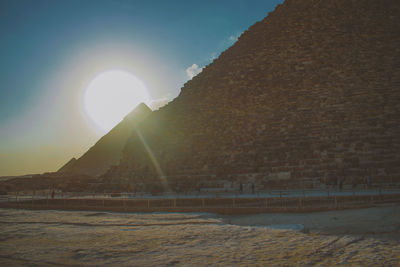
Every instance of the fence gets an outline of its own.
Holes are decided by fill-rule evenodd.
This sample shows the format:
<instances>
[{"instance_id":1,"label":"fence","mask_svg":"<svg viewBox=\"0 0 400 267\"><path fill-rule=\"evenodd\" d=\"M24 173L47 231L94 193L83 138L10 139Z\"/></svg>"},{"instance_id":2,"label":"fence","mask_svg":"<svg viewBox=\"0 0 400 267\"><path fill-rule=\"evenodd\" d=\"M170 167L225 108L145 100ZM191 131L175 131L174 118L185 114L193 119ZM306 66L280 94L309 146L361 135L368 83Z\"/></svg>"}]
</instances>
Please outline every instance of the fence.
<instances>
[{"instance_id":1,"label":"fence","mask_svg":"<svg viewBox=\"0 0 400 267\"><path fill-rule=\"evenodd\" d=\"M400 188L394 188L376 187L376 188L360 190L354 190L348 189L346 190L322 189L280 190L257 191L253 193L243 193L227 191L202 192L174 193L166 193L153 195L146 193L121 192L109 193L77 192L61 192L55 191L52 197L52 190L38 191L14 192L10 194L0 196L0 202L8 201L15 201L37 199L48 199L53 198L57 199L72 198L92 198L97 199L110 198L114 199L118 198L133 199L163 199L202 198L206 199L217 198L290 198L322 197L341 196L376 196L400 194Z\"/></svg>"},{"instance_id":2,"label":"fence","mask_svg":"<svg viewBox=\"0 0 400 267\"><path fill-rule=\"evenodd\" d=\"M221 213L243 213L293 211L307 211L337 209L364 207L385 203L400 203L400 194L385 194L381 193L370 195L365 194L343 195L315 196L285 197L283 193L277 197L238 197L224 198L220 197L216 198L203 198L199 197L193 198L129 198L125 195L113 198L111 197L101 197L94 195L90 197L38 198L23 198L9 199L0 203L0 207L7 208L57 209L90 210L121 211L143 212L150 211L207 211Z\"/></svg>"}]
</instances>

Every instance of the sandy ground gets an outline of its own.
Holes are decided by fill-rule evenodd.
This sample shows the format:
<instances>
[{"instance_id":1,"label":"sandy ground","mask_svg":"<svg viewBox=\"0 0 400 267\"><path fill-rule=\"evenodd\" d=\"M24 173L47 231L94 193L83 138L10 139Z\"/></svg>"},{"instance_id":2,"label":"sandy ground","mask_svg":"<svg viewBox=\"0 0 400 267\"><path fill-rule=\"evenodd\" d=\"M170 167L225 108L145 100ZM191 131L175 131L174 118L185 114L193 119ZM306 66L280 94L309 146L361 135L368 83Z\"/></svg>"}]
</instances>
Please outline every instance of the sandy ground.
<instances>
[{"instance_id":1,"label":"sandy ground","mask_svg":"<svg viewBox=\"0 0 400 267\"><path fill-rule=\"evenodd\" d=\"M388 207L359 210L302 214L267 214L243 216L221 216L209 214L179 213L113 213L74 211L36 211L0 209L0 266L190 266L304 266L308 265L325 266L343 265L360 266L400 266L400 241L395 238L385 238L389 231L399 234L399 206L386 206ZM307 229L302 231L292 230L287 228Z\"/></svg>"},{"instance_id":2,"label":"sandy ground","mask_svg":"<svg viewBox=\"0 0 400 267\"><path fill-rule=\"evenodd\" d=\"M376 238L400 240L400 205L384 205L386 206L354 210L345 210L309 213L278 213L240 216L220 216L225 223L233 224L243 226L265 226L277 229L293 229L308 232L322 234L332 234L339 235L348 234L367 237L372 237Z\"/></svg>"}]
</instances>

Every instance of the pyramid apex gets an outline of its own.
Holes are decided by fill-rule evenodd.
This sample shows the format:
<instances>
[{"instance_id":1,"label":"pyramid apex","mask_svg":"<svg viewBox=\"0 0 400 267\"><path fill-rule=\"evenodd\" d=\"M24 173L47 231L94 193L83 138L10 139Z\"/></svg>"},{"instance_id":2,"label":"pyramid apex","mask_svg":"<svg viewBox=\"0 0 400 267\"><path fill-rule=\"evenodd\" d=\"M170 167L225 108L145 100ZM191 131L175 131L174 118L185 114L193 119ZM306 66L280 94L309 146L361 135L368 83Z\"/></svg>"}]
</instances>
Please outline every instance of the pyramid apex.
<instances>
[{"instance_id":1,"label":"pyramid apex","mask_svg":"<svg viewBox=\"0 0 400 267\"><path fill-rule=\"evenodd\" d=\"M124 119L128 119L135 116L135 115L140 113L143 114L151 113L153 111L143 102L138 105L129 113L124 117Z\"/></svg>"}]
</instances>

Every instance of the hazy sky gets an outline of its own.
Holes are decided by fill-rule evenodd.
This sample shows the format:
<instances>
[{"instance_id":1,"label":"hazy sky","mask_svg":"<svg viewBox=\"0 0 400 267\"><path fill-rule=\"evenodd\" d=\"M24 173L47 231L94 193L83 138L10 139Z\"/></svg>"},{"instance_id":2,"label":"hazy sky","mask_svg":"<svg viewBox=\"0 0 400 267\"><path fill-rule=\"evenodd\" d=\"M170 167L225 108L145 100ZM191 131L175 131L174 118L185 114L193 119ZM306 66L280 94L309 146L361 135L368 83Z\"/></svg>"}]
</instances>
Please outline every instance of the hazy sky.
<instances>
[{"instance_id":1,"label":"hazy sky","mask_svg":"<svg viewBox=\"0 0 400 267\"><path fill-rule=\"evenodd\" d=\"M236 38L251 25L265 17L281 0L217 0L203 1L99 0L0 0L0 176L55 171L72 157L80 157L103 133L95 129L82 109L82 93L92 79L100 72L115 69L122 69L133 73L145 83L153 100L171 99L177 96L183 84L202 67L210 63L212 59L235 42Z\"/></svg>"}]
</instances>

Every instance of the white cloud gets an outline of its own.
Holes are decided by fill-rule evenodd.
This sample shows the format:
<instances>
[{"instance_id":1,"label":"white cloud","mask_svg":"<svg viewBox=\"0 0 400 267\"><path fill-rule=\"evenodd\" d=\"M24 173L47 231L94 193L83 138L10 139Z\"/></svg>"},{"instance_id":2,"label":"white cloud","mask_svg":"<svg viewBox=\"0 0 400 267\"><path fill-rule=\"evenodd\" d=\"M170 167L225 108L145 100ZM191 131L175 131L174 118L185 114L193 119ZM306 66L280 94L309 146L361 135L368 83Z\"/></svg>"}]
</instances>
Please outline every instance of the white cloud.
<instances>
[{"instance_id":1,"label":"white cloud","mask_svg":"<svg viewBox=\"0 0 400 267\"><path fill-rule=\"evenodd\" d=\"M203 68L202 67L200 68L197 64L193 64L193 65L189 67L186 69L186 73L189 78L190 79L191 79L201 72Z\"/></svg>"},{"instance_id":2,"label":"white cloud","mask_svg":"<svg viewBox=\"0 0 400 267\"><path fill-rule=\"evenodd\" d=\"M227 41L226 41L229 46L235 43L236 41L237 43L238 38L241 36L242 32L235 32L237 33L233 34L232 35L228 37Z\"/></svg>"},{"instance_id":3,"label":"white cloud","mask_svg":"<svg viewBox=\"0 0 400 267\"><path fill-rule=\"evenodd\" d=\"M229 41L233 43L236 42L239 36L237 35L231 35L228 39Z\"/></svg>"},{"instance_id":4,"label":"white cloud","mask_svg":"<svg viewBox=\"0 0 400 267\"><path fill-rule=\"evenodd\" d=\"M208 61L212 62L214 60L218 57L218 54L215 52L210 55L212 56L210 56Z\"/></svg>"},{"instance_id":5,"label":"white cloud","mask_svg":"<svg viewBox=\"0 0 400 267\"><path fill-rule=\"evenodd\" d=\"M170 98L161 98L157 99L153 99L150 103L149 105L152 110L157 110L162 107L168 104L171 100Z\"/></svg>"},{"instance_id":6,"label":"white cloud","mask_svg":"<svg viewBox=\"0 0 400 267\"><path fill-rule=\"evenodd\" d=\"M229 47L233 45L238 39L243 32L236 32L223 40L220 44L219 47L220 45L221 50L225 50ZM191 79L200 73L203 69L203 67L199 67L199 65L195 64L194 64L186 69L186 73L189 79ZM212 52L208 59L206 59L207 64L217 59L220 54L220 52Z\"/></svg>"}]
</instances>

